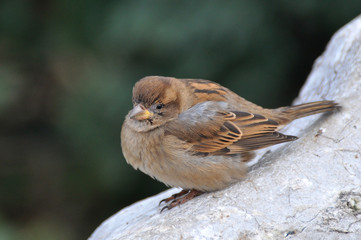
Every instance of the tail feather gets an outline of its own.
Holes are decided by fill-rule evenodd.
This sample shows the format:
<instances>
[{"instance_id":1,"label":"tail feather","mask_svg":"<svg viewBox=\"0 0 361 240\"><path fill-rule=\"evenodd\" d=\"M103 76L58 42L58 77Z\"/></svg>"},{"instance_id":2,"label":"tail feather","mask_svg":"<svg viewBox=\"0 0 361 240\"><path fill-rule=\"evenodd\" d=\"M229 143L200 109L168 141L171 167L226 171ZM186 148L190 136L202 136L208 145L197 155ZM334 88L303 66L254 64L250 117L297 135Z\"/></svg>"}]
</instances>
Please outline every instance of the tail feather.
<instances>
[{"instance_id":1,"label":"tail feather","mask_svg":"<svg viewBox=\"0 0 361 240\"><path fill-rule=\"evenodd\" d=\"M327 112L336 110L340 107L338 104L333 101L318 101L316 102L312 102L293 106L281 108L278 110L281 110L281 114L287 116L288 119L292 120L300 118L319 113Z\"/></svg>"}]
</instances>

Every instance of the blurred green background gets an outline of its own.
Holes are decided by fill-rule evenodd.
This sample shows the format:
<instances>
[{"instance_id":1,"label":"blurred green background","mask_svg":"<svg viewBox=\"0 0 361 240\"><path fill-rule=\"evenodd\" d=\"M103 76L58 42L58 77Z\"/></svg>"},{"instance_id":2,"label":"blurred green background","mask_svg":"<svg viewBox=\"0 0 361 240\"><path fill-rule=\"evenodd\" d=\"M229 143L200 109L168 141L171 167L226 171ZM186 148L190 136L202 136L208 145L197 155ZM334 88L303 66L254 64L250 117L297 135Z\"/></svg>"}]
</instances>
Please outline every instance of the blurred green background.
<instances>
[{"instance_id":1,"label":"blurred green background","mask_svg":"<svg viewBox=\"0 0 361 240\"><path fill-rule=\"evenodd\" d=\"M314 0L298 1L284 0L264 1L128 1L10 0L0 2L0 240L86 239L101 222L125 206L166 189L164 185L133 169L125 163L119 144L119 132L125 115L131 107L131 89L137 80L148 75L162 75L183 78L201 78L216 81L248 99L266 107L276 107L290 104L302 85L311 69L313 62L322 52L333 33L360 13L361 0L318 1Z\"/></svg>"}]
</instances>

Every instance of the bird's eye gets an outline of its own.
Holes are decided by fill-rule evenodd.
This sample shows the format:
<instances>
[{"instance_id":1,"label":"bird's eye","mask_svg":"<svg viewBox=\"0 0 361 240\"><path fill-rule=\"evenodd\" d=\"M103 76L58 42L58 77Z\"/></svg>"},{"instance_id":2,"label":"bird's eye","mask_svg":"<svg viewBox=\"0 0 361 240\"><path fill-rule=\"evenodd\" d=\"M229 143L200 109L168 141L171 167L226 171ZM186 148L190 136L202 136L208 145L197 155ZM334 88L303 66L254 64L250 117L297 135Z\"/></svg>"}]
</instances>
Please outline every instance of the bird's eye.
<instances>
[{"instance_id":1,"label":"bird's eye","mask_svg":"<svg viewBox=\"0 0 361 240\"><path fill-rule=\"evenodd\" d=\"M162 109L164 106L165 105L161 103L156 105L156 109Z\"/></svg>"}]
</instances>

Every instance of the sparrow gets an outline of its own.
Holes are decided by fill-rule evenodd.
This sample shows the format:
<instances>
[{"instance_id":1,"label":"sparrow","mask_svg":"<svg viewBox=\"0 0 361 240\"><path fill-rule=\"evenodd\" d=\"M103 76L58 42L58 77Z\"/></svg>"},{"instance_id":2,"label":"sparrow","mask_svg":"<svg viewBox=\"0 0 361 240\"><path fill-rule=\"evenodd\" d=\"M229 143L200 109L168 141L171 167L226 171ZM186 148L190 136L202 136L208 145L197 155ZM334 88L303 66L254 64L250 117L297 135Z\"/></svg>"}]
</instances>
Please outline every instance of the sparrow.
<instances>
[{"instance_id":1,"label":"sparrow","mask_svg":"<svg viewBox=\"0 0 361 240\"><path fill-rule=\"evenodd\" d=\"M206 192L211 192L226 188L244 178L247 171L246 163L254 157L254 151L277 144L293 141L298 137L284 134L277 131L294 120L314 114L336 110L339 106L333 101L320 101L273 109L266 109L246 100L230 90L212 81L197 79L179 79L171 77L155 76L141 78L134 86L132 99L133 109L126 115L121 132L121 145L123 154L128 164L171 187L179 187L183 189L180 193L175 194L161 201L167 204L162 210L170 209Z\"/></svg>"}]
</instances>

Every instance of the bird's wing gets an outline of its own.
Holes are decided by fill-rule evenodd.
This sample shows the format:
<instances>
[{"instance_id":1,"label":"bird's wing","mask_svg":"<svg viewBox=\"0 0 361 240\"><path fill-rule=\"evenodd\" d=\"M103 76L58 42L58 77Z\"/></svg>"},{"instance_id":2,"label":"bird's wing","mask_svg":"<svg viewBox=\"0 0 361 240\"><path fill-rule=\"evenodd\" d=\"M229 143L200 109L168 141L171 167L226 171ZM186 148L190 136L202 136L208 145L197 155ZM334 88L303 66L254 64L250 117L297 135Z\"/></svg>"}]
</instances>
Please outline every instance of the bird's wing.
<instances>
[{"instance_id":1,"label":"bird's wing","mask_svg":"<svg viewBox=\"0 0 361 240\"><path fill-rule=\"evenodd\" d=\"M297 139L295 136L288 136L275 131L279 125L276 121L267 118L261 115L238 111L221 111L227 108L225 102L218 102L208 101L196 105L180 114L178 118L170 122L166 126L166 135L172 135L185 142L188 146L187 148L195 154L206 155L213 155L246 154L251 151L276 144L291 141Z\"/></svg>"}]
</instances>

